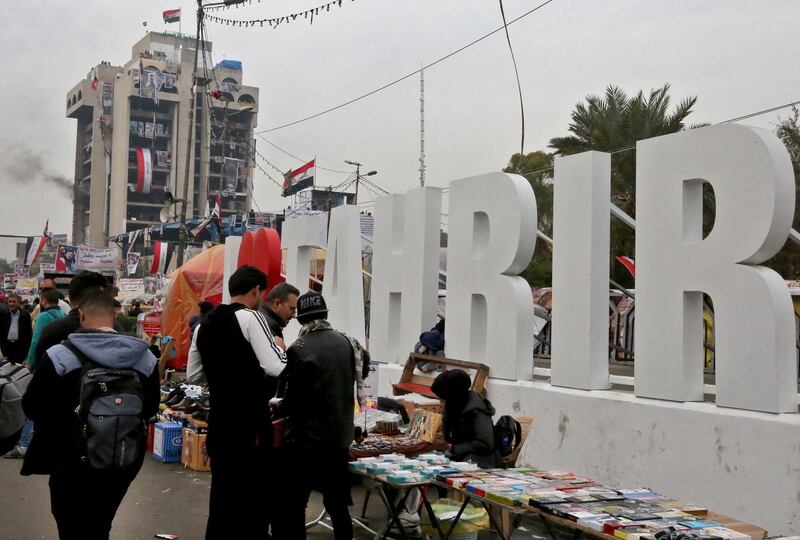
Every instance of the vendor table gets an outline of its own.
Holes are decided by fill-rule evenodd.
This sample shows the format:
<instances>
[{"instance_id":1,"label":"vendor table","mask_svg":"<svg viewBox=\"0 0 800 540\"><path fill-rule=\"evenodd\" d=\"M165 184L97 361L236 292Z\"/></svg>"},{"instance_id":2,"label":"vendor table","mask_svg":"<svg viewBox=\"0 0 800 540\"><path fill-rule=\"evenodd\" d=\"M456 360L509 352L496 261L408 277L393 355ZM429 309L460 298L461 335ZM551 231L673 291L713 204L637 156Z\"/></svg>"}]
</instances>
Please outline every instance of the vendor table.
<instances>
[{"instance_id":1,"label":"vendor table","mask_svg":"<svg viewBox=\"0 0 800 540\"><path fill-rule=\"evenodd\" d=\"M523 518L539 517L552 539L556 538L552 530L552 525L556 525L569 530L573 532L573 539L585 537L607 540L613 539L618 540L616 536L603 533L594 529L580 525L574 521L556 516L532 506L527 505L516 507L506 505L470 492L464 488L457 488L452 485L435 480L433 484L459 494L464 497L464 502L450 530L455 527L463 511L471 501L476 501L482 504L487 511L494 529L504 540L508 540ZM726 527L751 536L755 540L765 540L767 536L767 531L760 527L732 518L712 512L703 517L709 520L718 522ZM512 525L508 537L504 533L502 527L497 524L493 515L492 508L509 513L512 517ZM447 539L449 535L441 538Z\"/></svg>"}]
</instances>

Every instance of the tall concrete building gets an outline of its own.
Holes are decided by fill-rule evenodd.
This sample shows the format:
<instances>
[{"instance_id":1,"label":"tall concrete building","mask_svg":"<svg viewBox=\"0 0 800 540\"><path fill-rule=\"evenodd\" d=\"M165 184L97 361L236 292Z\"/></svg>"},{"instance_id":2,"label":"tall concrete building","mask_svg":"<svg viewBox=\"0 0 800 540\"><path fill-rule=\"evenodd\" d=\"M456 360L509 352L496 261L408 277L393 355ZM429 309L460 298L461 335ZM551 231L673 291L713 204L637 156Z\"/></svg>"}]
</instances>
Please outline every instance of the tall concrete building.
<instances>
[{"instance_id":1,"label":"tall concrete building","mask_svg":"<svg viewBox=\"0 0 800 540\"><path fill-rule=\"evenodd\" d=\"M66 116L77 119L73 221L73 242L99 246L108 245L108 237L161 223L159 215L167 189L177 198L187 198L188 204L187 217L204 217L209 200L211 207L219 194L223 216L248 212L251 208L255 142L253 136L258 110L258 88L243 85L242 63L225 60L205 71L202 59L198 63L198 83L195 104L195 133L188 164L190 177L188 192L184 194L184 178L188 145L190 96L196 40L191 36L150 32L133 46L131 59L120 67L104 61L92 68L86 76L67 93ZM212 45L207 41L204 48L210 52Z\"/></svg>"}]
</instances>

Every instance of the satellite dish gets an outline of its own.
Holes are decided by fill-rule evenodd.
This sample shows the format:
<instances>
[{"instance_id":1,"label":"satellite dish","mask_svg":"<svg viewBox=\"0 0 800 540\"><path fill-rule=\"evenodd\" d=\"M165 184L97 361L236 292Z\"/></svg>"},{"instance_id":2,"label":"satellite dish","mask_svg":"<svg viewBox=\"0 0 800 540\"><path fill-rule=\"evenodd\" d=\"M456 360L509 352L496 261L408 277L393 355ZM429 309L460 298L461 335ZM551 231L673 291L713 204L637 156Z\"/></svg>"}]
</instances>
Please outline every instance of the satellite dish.
<instances>
[{"instance_id":1,"label":"satellite dish","mask_svg":"<svg viewBox=\"0 0 800 540\"><path fill-rule=\"evenodd\" d=\"M170 208L164 207L160 210L159 218L161 222L161 223L165 223L169 222L172 218L169 209Z\"/></svg>"}]
</instances>

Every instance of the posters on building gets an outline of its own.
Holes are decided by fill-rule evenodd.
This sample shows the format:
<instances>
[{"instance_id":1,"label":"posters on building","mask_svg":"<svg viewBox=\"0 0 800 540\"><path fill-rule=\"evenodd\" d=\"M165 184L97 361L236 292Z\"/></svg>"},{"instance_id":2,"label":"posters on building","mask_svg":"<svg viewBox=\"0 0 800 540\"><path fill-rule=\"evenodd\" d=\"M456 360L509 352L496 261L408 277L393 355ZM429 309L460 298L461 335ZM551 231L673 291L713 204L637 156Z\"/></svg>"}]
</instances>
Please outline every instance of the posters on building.
<instances>
[{"instance_id":1,"label":"posters on building","mask_svg":"<svg viewBox=\"0 0 800 540\"><path fill-rule=\"evenodd\" d=\"M15 265L15 274L16 274L18 278L25 278L29 277L29 273L30 267L26 265Z\"/></svg>"},{"instance_id":2,"label":"posters on building","mask_svg":"<svg viewBox=\"0 0 800 540\"><path fill-rule=\"evenodd\" d=\"M135 274L141 257L141 253L137 252L128 252L126 264L127 266L127 272L129 276Z\"/></svg>"},{"instance_id":3,"label":"posters on building","mask_svg":"<svg viewBox=\"0 0 800 540\"><path fill-rule=\"evenodd\" d=\"M224 183L223 190L231 192L236 192L239 178L240 168L243 168L243 160L235 158L231 158L225 157L223 165L223 177Z\"/></svg>"},{"instance_id":4,"label":"posters on building","mask_svg":"<svg viewBox=\"0 0 800 540\"><path fill-rule=\"evenodd\" d=\"M60 244L58 246L54 264L54 270L59 273L77 273L77 247L72 245Z\"/></svg>"},{"instance_id":5,"label":"posters on building","mask_svg":"<svg viewBox=\"0 0 800 540\"><path fill-rule=\"evenodd\" d=\"M168 151L162 151L158 150L156 153L156 166L160 167L164 167L168 168L171 164L171 157Z\"/></svg>"},{"instance_id":6,"label":"posters on building","mask_svg":"<svg viewBox=\"0 0 800 540\"><path fill-rule=\"evenodd\" d=\"M116 268L116 248L100 248L83 245L77 246L77 269L98 270L112 270Z\"/></svg>"},{"instance_id":7,"label":"posters on building","mask_svg":"<svg viewBox=\"0 0 800 540\"><path fill-rule=\"evenodd\" d=\"M104 82L102 88L102 99L103 115L110 116L112 112L113 100L113 84L108 82Z\"/></svg>"},{"instance_id":8,"label":"posters on building","mask_svg":"<svg viewBox=\"0 0 800 540\"><path fill-rule=\"evenodd\" d=\"M146 122L145 124L144 133L145 138L152 139L154 138L155 132L155 127L154 123L150 122Z\"/></svg>"}]
</instances>

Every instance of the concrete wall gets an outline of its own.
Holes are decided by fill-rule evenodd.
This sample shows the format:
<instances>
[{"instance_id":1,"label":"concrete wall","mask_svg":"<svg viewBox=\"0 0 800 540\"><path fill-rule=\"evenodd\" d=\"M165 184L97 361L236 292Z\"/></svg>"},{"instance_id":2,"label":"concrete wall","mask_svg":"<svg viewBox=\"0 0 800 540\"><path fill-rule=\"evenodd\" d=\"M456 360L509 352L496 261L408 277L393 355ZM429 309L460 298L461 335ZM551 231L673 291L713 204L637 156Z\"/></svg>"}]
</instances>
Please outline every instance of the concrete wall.
<instances>
[{"instance_id":1,"label":"concrete wall","mask_svg":"<svg viewBox=\"0 0 800 540\"><path fill-rule=\"evenodd\" d=\"M587 474L598 481L621 487L648 487L668 495L765 527L771 535L796 533L800 531L800 415L759 413L718 407L711 403L683 403L637 398L631 393L616 391L587 391L554 387L546 382L489 379L486 393L498 411L495 419L503 414L536 416L536 422L521 455L521 464ZM391 384L399 379L403 366L387 364L379 366L378 395L391 395Z\"/></svg>"}]
</instances>

